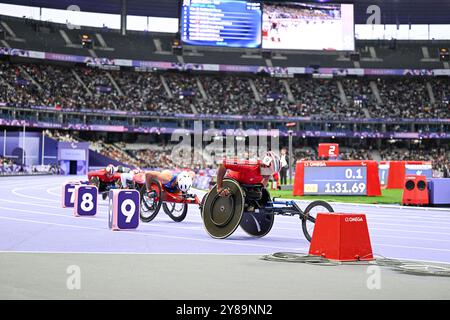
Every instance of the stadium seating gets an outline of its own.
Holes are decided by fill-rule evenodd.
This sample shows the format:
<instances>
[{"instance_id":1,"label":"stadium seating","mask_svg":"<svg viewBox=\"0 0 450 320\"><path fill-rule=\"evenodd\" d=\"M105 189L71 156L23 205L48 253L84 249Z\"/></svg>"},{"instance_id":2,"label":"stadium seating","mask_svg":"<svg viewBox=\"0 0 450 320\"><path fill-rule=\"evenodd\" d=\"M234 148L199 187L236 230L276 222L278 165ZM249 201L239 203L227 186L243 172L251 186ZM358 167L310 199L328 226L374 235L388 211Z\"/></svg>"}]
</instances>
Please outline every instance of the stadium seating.
<instances>
[{"instance_id":1,"label":"stadium seating","mask_svg":"<svg viewBox=\"0 0 450 320\"><path fill-rule=\"evenodd\" d=\"M41 64L20 64L0 63L0 76L4 81L0 86L0 99L12 106L40 105L49 106L59 106L63 109L83 109L141 111L161 115L184 113L289 116L312 116L316 119L394 118L399 119L450 118L449 93L450 79L396 78L361 79L347 78L328 80L304 78L286 80L261 76L229 75L195 75L179 73L159 73L128 71L109 71L93 68L74 66L61 66ZM433 94L433 101L427 87L429 83ZM376 88L378 95L371 91ZM343 92L339 91L339 81Z\"/></svg>"}]
</instances>

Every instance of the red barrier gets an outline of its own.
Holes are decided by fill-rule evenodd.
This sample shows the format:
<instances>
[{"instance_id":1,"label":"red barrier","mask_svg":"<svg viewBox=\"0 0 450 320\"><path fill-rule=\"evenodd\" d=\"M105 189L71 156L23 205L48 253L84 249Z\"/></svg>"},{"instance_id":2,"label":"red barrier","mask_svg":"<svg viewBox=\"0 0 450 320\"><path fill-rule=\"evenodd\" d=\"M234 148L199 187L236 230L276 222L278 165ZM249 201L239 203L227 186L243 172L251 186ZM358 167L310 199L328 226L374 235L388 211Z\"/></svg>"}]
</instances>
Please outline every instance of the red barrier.
<instances>
[{"instance_id":1,"label":"red barrier","mask_svg":"<svg viewBox=\"0 0 450 320\"><path fill-rule=\"evenodd\" d=\"M349 261L373 260L373 255L366 218L364 214L325 213L324 213L318 213L309 251L309 255L321 256L330 260Z\"/></svg>"},{"instance_id":2,"label":"red barrier","mask_svg":"<svg viewBox=\"0 0 450 320\"><path fill-rule=\"evenodd\" d=\"M388 189L403 188L404 181L405 177L405 161L390 161L389 163L389 167L388 182L387 187Z\"/></svg>"},{"instance_id":3,"label":"red barrier","mask_svg":"<svg viewBox=\"0 0 450 320\"><path fill-rule=\"evenodd\" d=\"M405 181L405 176L406 168L405 170L406 165L421 165L430 164L430 161L389 161L389 170L387 188L390 189L402 189Z\"/></svg>"},{"instance_id":4,"label":"red barrier","mask_svg":"<svg viewBox=\"0 0 450 320\"><path fill-rule=\"evenodd\" d=\"M352 167L356 166L367 167L367 177L366 186L367 184L366 193L367 196L381 196L381 187L379 178L378 167L378 163L375 161L297 161L296 166L295 181L294 179L293 194L295 196L304 196L304 169L306 165L311 167L315 166L326 167Z\"/></svg>"}]
</instances>

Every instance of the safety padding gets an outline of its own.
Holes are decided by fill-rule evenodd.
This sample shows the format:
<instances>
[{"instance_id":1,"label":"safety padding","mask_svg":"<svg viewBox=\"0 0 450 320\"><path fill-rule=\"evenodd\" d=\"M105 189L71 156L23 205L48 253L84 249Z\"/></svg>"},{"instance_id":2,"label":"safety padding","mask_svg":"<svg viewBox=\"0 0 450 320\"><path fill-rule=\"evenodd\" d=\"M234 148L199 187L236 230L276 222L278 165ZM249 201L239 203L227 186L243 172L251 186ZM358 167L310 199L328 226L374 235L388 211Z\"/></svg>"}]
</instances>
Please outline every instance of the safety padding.
<instances>
[{"instance_id":1,"label":"safety padding","mask_svg":"<svg viewBox=\"0 0 450 320\"><path fill-rule=\"evenodd\" d=\"M428 183L429 197L429 201L431 205L450 205L450 178L433 178L429 179Z\"/></svg>"},{"instance_id":2,"label":"safety padding","mask_svg":"<svg viewBox=\"0 0 450 320\"><path fill-rule=\"evenodd\" d=\"M402 205L427 205L429 202L429 197L427 184L427 180L426 176L422 175L406 175L405 177L403 193L402 200Z\"/></svg>"},{"instance_id":3,"label":"safety padding","mask_svg":"<svg viewBox=\"0 0 450 320\"><path fill-rule=\"evenodd\" d=\"M226 196L219 196L217 192L217 188L215 185L205 197L204 204L202 208L202 216L205 228L207 232L211 237L219 239L226 238L232 234L240 224L242 218L244 207L244 193L239 183L231 179L225 179L222 185L224 189L230 189L230 195Z\"/></svg>"},{"instance_id":4,"label":"safety padding","mask_svg":"<svg viewBox=\"0 0 450 320\"><path fill-rule=\"evenodd\" d=\"M369 233L365 214L327 213L318 213L313 234L309 252L310 255L321 256L330 260L347 261L373 260L373 256Z\"/></svg>"},{"instance_id":5,"label":"safety padding","mask_svg":"<svg viewBox=\"0 0 450 320\"><path fill-rule=\"evenodd\" d=\"M74 216L91 216L96 215L98 207L98 200L97 202L98 195L98 191L97 187L88 185L76 185L74 192L75 196L73 212Z\"/></svg>"},{"instance_id":6,"label":"safety padding","mask_svg":"<svg viewBox=\"0 0 450 320\"><path fill-rule=\"evenodd\" d=\"M138 190L119 189L115 189L109 191L108 217L109 215L108 224L109 228L115 231L119 230L123 230L136 229L139 224L140 200L140 196Z\"/></svg>"}]
</instances>

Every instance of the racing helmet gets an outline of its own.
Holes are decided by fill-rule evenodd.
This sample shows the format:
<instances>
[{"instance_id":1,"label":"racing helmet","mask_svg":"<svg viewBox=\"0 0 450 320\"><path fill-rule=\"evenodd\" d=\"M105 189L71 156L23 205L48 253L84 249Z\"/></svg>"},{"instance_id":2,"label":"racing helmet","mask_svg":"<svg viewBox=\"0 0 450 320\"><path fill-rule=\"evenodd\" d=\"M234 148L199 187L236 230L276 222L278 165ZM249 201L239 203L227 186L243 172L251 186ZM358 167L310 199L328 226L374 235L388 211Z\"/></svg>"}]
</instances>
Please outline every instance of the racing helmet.
<instances>
[{"instance_id":1,"label":"racing helmet","mask_svg":"<svg viewBox=\"0 0 450 320\"><path fill-rule=\"evenodd\" d=\"M190 174L186 171L180 172L177 178L177 185L179 190L183 192L187 192L191 187L193 183L193 179Z\"/></svg>"},{"instance_id":2,"label":"racing helmet","mask_svg":"<svg viewBox=\"0 0 450 320\"><path fill-rule=\"evenodd\" d=\"M116 170L114 166L115 165L109 164L106 168L106 172L108 175L112 175L114 174Z\"/></svg>"},{"instance_id":3,"label":"racing helmet","mask_svg":"<svg viewBox=\"0 0 450 320\"><path fill-rule=\"evenodd\" d=\"M269 150L262 160L262 163L269 168L272 173L273 174L279 172L281 168L281 164L280 157L275 153Z\"/></svg>"}]
</instances>

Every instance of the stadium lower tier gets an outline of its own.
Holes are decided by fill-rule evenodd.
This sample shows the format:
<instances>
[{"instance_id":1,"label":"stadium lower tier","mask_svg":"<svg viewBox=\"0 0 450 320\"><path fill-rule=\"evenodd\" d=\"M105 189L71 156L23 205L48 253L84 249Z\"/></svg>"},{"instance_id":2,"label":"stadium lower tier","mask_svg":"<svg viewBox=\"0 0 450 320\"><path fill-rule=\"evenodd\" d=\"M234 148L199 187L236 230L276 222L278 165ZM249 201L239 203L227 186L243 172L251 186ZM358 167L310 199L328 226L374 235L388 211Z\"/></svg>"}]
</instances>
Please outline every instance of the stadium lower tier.
<instances>
[{"instance_id":1,"label":"stadium lower tier","mask_svg":"<svg viewBox=\"0 0 450 320\"><path fill-rule=\"evenodd\" d=\"M261 75L206 74L194 74L167 72L141 72L125 70L105 70L81 66L0 62L0 102L16 107L37 106L50 106L62 110L79 110L83 109L104 110L107 117L108 110L133 112L145 112L156 115L167 115L180 113L213 115L282 116L289 117L296 116L320 119L364 119L368 118L399 119L450 119L450 82L448 78L425 77L400 77L360 78L342 77L330 79L294 78L282 79Z\"/></svg>"}]
</instances>

